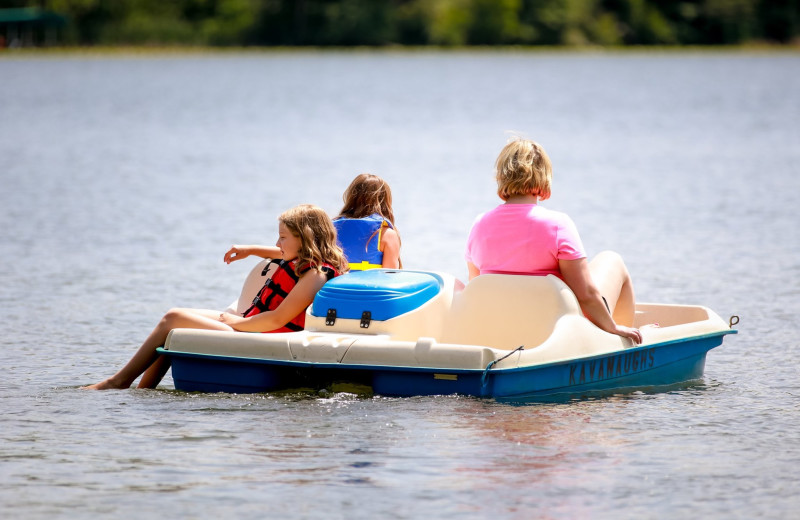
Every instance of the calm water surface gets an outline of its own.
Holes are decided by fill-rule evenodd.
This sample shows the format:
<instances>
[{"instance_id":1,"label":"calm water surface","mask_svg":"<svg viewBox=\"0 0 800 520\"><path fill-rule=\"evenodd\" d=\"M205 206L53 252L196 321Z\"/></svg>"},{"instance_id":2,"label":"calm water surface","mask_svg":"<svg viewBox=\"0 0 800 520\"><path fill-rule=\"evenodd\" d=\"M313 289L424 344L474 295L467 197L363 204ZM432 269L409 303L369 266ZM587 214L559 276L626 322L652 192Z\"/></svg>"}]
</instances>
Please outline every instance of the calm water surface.
<instances>
[{"instance_id":1,"label":"calm water surface","mask_svg":"<svg viewBox=\"0 0 800 520\"><path fill-rule=\"evenodd\" d=\"M10 54L0 59L0 310L5 319L0 340L0 516L10 518L91 518L121 516L287 518L793 518L800 503L800 385L799 376L800 246L796 202L800 187L800 56L789 54L722 54L277 53L180 56L28 57ZM705 304L726 317L740 315L740 333L709 354L704 379L673 388L565 403L511 404L461 397L394 399L335 388L330 394L246 395L179 394L168 377L157 391L85 392L76 388L113 374L170 306L225 308L252 264L223 265L222 255L232 243L275 242L277 214L296 203L312 202L336 213L344 186L360 171L376 172L391 182L406 267L445 271L466 278L462 250L473 216L496 205L491 170L495 155L513 132L543 142L554 163L554 192L548 206L571 214L591 255L612 248L626 257L641 301Z\"/></svg>"}]
</instances>

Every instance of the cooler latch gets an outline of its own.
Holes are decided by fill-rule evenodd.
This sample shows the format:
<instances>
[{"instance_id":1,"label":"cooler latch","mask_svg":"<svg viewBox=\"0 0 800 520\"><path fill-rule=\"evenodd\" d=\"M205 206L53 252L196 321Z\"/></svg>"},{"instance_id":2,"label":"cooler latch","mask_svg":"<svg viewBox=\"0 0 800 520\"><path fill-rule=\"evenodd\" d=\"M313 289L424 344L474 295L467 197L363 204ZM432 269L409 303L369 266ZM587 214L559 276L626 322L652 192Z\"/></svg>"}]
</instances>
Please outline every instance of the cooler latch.
<instances>
[{"instance_id":1,"label":"cooler latch","mask_svg":"<svg viewBox=\"0 0 800 520\"><path fill-rule=\"evenodd\" d=\"M326 326L333 326L335 323L337 315L336 309L334 308L329 308L327 311L325 323Z\"/></svg>"},{"instance_id":2,"label":"cooler latch","mask_svg":"<svg viewBox=\"0 0 800 520\"><path fill-rule=\"evenodd\" d=\"M368 328L370 324L371 320L371 311L363 311L360 323L360 327L363 328Z\"/></svg>"}]
</instances>

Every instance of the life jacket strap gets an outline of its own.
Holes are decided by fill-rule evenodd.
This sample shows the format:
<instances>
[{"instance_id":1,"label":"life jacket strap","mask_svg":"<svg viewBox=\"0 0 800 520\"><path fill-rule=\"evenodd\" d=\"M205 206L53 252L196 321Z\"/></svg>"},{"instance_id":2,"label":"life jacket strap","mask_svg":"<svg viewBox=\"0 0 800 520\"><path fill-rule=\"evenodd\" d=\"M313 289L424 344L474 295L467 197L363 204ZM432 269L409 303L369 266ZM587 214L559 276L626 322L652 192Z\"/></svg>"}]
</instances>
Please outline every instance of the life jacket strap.
<instances>
[{"instance_id":1,"label":"life jacket strap","mask_svg":"<svg viewBox=\"0 0 800 520\"><path fill-rule=\"evenodd\" d=\"M272 301L277 295L284 299L288 296L288 292L279 285L274 279L281 271L290 277L296 283L299 278L290 265L290 263L283 260L277 260L273 259L264 268L262 275L266 275L268 270L273 264L277 264L278 268L271 278L267 280L262 288L257 293L251 305L242 315L247 316L253 309L257 309L261 312L268 311ZM263 292L270 289L270 293L262 300Z\"/></svg>"}]
</instances>

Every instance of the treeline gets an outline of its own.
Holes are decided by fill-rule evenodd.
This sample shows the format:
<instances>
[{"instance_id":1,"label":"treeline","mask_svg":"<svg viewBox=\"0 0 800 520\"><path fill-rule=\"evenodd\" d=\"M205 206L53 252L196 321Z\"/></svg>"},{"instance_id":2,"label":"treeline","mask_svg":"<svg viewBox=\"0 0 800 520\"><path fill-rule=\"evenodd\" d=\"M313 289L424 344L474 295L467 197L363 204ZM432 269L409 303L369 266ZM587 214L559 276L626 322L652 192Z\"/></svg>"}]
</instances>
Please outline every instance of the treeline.
<instances>
[{"instance_id":1,"label":"treeline","mask_svg":"<svg viewBox=\"0 0 800 520\"><path fill-rule=\"evenodd\" d=\"M0 0L0 7L37 7L67 17L59 42L72 45L173 45L262 46L511 45L602 45L709 45L759 42L797 43L800 26L800 0L353 0L50 0L28 1Z\"/></svg>"}]
</instances>

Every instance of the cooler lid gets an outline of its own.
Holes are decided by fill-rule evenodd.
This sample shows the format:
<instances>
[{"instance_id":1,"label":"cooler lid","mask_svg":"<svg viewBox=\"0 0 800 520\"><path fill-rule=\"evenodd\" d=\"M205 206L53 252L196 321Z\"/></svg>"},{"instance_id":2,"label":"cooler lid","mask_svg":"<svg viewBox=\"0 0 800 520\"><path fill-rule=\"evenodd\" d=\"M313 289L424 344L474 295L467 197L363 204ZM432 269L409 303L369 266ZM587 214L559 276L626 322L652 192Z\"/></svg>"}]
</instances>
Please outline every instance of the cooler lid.
<instances>
[{"instance_id":1,"label":"cooler lid","mask_svg":"<svg viewBox=\"0 0 800 520\"><path fill-rule=\"evenodd\" d=\"M400 270L373 269L362 271L353 271L328 281L319 291L313 301L311 308L311 314L318 317L325 317L330 309L335 309L337 318L354 319L361 319L364 312L369 311L373 320L385 321L417 308L437 295L443 285L443 280L438 275L428 272Z\"/></svg>"}]
</instances>

